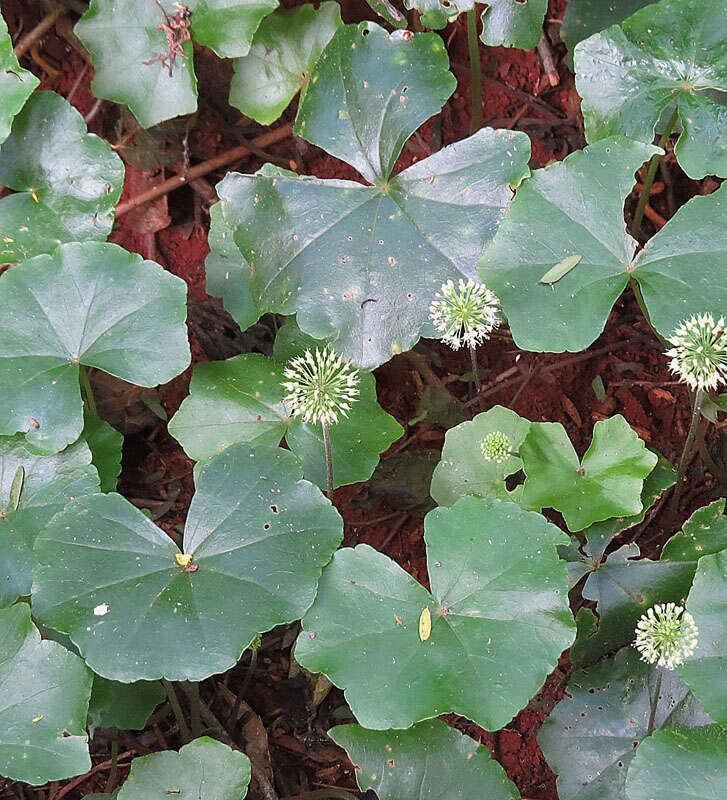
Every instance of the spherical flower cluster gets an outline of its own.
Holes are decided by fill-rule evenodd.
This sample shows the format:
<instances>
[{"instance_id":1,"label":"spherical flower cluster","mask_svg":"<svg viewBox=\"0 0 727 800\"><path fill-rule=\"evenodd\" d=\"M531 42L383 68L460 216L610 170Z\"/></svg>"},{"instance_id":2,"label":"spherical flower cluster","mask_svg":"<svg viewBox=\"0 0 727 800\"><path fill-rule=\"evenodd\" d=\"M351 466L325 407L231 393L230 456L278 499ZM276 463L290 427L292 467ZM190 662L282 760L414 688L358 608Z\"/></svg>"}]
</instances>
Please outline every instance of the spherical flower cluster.
<instances>
[{"instance_id":1,"label":"spherical flower cluster","mask_svg":"<svg viewBox=\"0 0 727 800\"><path fill-rule=\"evenodd\" d=\"M339 416L347 417L352 403L358 399L360 378L358 370L326 346L323 350L317 347L314 353L308 349L304 355L292 359L282 373L286 379L281 385L288 392L282 400L290 407L292 416L301 416L305 422L332 424L338 423Z\"/></svg>"},{"instance_id":2,"label":"spherical flower cluster","mask_svg":"<svg viewBox=\"0 0 727 800\"><path fill-rule=\"evenodd\" d=\"M694 653L697 645L699 633L692 615L680 606L668 602L666 605L658 604L649 609L640 619L636 627L636 637L634 645L641 655L641 660L669 669L673 669L681 664Z\"/></svg>"},{"instance_id":3,"label":"spherical flower cluster","mask_svg":"<svg viewBox=\"0 0 727 800\"><path fill-rule=\"evenodd\" d=\"M500 431L496 431L487 435L481 442L481 448L483 455L486 460L500 464L512 455L510 438L504 433Z\"/></svg>"},{"instance_id":4,"label":"spherical flower cluster","mask_svg":"<svg viewBox=\"0 0 727 800\"><path fill-rule=\"evenodd\" d=\"M489 337L489 333L500 323L499 312L499 301L495 294L485 286L474 281L460 279L457 288L451 279L444 284L429 307L429 317L438 332L443 333L442 340L454 350L458 350L462 345L476 347Z\"/></svg>"},{"instance_id":5,"label":"spherical flower cluster","mask_svg":"<svg viewBox=\"0 0 727 800\"><path fill-rule=\"evenodd\" d=\"M694 316L681 323L669 340L673 347L665 355L671 358L669 368L694 390L716 390L718 385L727 382L727 332L723 316L716 322L711 314L706 313Z\"/></svg>"}]
</instances>

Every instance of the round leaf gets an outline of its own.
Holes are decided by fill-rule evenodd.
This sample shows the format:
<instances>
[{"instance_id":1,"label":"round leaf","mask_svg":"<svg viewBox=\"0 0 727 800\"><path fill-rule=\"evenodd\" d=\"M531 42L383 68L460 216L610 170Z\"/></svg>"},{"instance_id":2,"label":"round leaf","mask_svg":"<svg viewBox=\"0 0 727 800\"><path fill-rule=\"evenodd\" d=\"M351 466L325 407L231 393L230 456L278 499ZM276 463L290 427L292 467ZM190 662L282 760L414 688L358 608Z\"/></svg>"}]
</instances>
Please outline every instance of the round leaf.
<instances>
[{"instance_id":1,"label":"round leaf","mask_svg":"<svg viewBox=\"0 0 727 800\"><path fill-rule=\"evenodd\" d=\"M509 409L499 406L495 406L485 412L477 415L470 421L466 421L447 431L441 459L434 472L430 493L439 506L451 506L461 497L468 495L517 501L522 490L508 491L504 479L522 469L522 461L518 455L512 455L500 463L485 460L481 447L483 439L490 433L502 432L510 438L512 452L516 454L530 427L530 422Z\"/></svg>"},{"instance_id":2,"label":"round leaf","mask_svg":"<svg viewBox=\"0 0 727 800\"><path fill-rule=\"evenodd\" d=\"M342 539L342 520L316 487L300 479L301 469L296 457L283 449L235 445L202 466L185 527L183 552L143 514L117 494L97 495L72 503L52 521L35 543L39 567L33 589L34 614L46 624L69 635L93 670L106 678L125 682L160 679L198 681L231 668L258 633L300 618L313 601L320 572Z\"/></svg>"},{"instance_id":3,"label":"round leaf","mask_svg":"<svg viewBox=\"0 0 727 800\"><path fill-rule=\"evenodd\" d=\"M141 730L145 727L150 716L156 707L164 701L166 694L160 682L138 681L130 684L111 681L97 675L94 677L88 712L89 724L95 728L109 728L114 727L124 730Z\"/></svg>"},{"instance_id":4,"label":"round leaf","mask_svg":"<svg viewBox=\"0 0 727 800\"><path fill-rule=\"evenodd\" d=\"M365 545L339 550L322 576L316 601L303 620L303 628L296 645L296 659L311 672L323 672L344 691L355 717L368 729L405 728L415 722L450 712L461 714L492 731L504 726L536 693L564 650L572 643L575 627L568 605L565 565L557 559L555 545L563 543L564 534L540 516L508 503L465 496L448 509L435 509L425 518L425 538L432 595L390 559ZM431 611L431 635L423 642L419 634L419 621L425 607ZM385 676L385 680L372 680L372 676Z\"/></svg>"},{"instance_id":5,"label":"round leaf","mask_svg":"<svg viewBox=\"0 0 727 800\"><path fill-rule=\"evenodd\" d=\"M19 63L13 52L13 44L4 19L0 12L0 145L4 142L10 132L13 119L39 84L39 80L30 72L20 67Z\"/></svg>"},{"instance_id":6,"label":"round leaf","mask_svg":"<svg viewBox=\"0 0 727 800\"><path fill-rule=\"evenodd\" d=\"M43 640L31 620L28 604L20 603L0 612L0 726L2 730L0 745L0 773L7 778L37 785L87 772L91 767L85 725L92 678L92 674L78 657L55 642Z\"/></svg>"},{"instance_id":7,"label":"round leaf","mask_svg":"<svg viewBox=\"0 0 727 800\"><path fill-rule=\"evenodd\" d=\"M342 24L339 3L326 1L316 10L312 4L278 11L264 19L255 35L252 47L247 55L234 61L235 72L230 89L230 104L265 126L277 120L299 90L305 92L312 71L321 54L335 32Z\"/></svg>"},{"instance_id":8,"label":"round leaf","mask_svg":"<svg viewBox=\"0 0 727 800\"><path fill-rule=\"evenodd\" d=\"M542 31L544 18L548 4L547 0L489 0L482 15L482 30L479 37L484 44L491 46L501 46L529 49L537 45Z\"/></svg>"},{"instance_id":9,"label":"round leaf","mask_svg":"<svg viewBox=\"0 0 727 800\"><path fill-rule=\"evenodd\" d=\"M195 41L214 50L216 54L222 58L233 58L244 56L249 52L253 37L261 22L267 16L278 6L278 0L186 0L186 4L191 12L191 32Z\"/></svg>"},{"instance_id":10,"label":"round leaf","mask_svg":"<svg viewBox=\"0 0 727 800\"><path fill-rule=\"evenodd\" d=\"M245 354L222 362L200 363L194 369L189 395L169 424L169 432L179 440L189 456L196 460L206 460L236 442L277 445L284 436L290 449L301 459L304 476L321 487L326 486L326 468L322 429L319 424L303 423L299 417L291 417L283 404L285 391L281 385L284 366L257 354ZM375 380L371 374L363 373L359 384L360 394L348 415L330 428L335 486L368 480L379 461L379 454L402 436L403 428L377 404Z\"/></svg>"},{"instance_id":11,"label":"round leaf","mask_svg":"<svg viewBox=\"0 0 727 800\"><path fill-rule=\"evenodd\" d=\"M42 457L33 454L26 449L21 436L0 437L0 607L9 605L19 598L30 594L35 563L33 547L37 535L50 520L71 500L98 491L99 479L95 469L91 464L91 454L85 442L80 442L55 455ZM20 486L13 503L10 497L14 486Z\"/></svg>"},{"instance_id":12,"label":"round leaf","mask_svg":"<svg viewBox=\"0 0 727 800\"><path fill-rule=\"evenodd\" d=\"M639 744L645 737L657 679L656 668L641 661L636 650L629 649L586 670L574 672L571 676L565 696L546 719L538 736L538 741L549 765L557 775L558 797L562 800L626 800L624 789L627 771ZM703 725L709 722L689 688L671 671L664 669L660 697L655 718L656 730L667 724Z\"/></svg>"},{"instance_id":13,"label":"round leaf","mask_svg":"<svg viewBox=\"0 0 727 800\"><path fill-rule=\"evenodd\" d=\"M718 726L712 725L694 729L681 727L667 728L658 731L640 746L628 773L626 789L629 800L652 800L657 797L661 800L721 800L727 796L727 734Z\"/></svg>"},{"instance_id":14,"label":"round leaf","mask_svg":"<svg viewBox=\"0 0 727 800\"><path fill-rule=\"evenodd\" d=\"M83 429L83 411L79 388L79 364L96 367L126 381L147 387L167 382L188 366L190 358L186 327L186 284L154 263L111 243L62 244L52 255L41 255L8 270L0 276L0 393L0 435L27 431L27 440L33 448L46 453L56 452L77 439Z\"/></svg>"},{"instance_id":15,"label":"round leaf","mask_svg":"<svg viewBox=\"0 0 727 800\"><path fill-rule=\"evenodd\" d=\"M169 797L181 800L244 800L251 775L250 762L246 755L208 737L201 737L182 747L179 752L164 751L133 759L129 776L119 791L118 800L158 800Z\"/></svg>"},{"instance_id":16,"label":"round leaf","mask_svg":"<svg viewBox=\"0 0 727 800\"><path fill-rule=\"evenodd\" d=\"M533 423L519 450L526 476L522 499L529 506L541 508L548 507L561 511L570 530L579 531L596 522L610 518L638 514L642 509L641 494L644 481L657 463L657 456L649 450L623 417L618 415L605 420L600 420L594 425L592 441L581 462L561 423Z\"/></svg>"},{"instance_id":17,"label":"round leaf","mask_svg":"<svg viewBox=\"0 0 727 800\"><path fill-rule=\"evenodd\" d=\"M727 175L727 144L723 132L727 119L727 108L715 102L704 93L709 89L727 92L727 21L723 0L663 0L639 10L620 25L616 25L581 42L575 49L576 86L581 97L586 135L589 142L619 134L647 143L653 140L656 126L663 113L677 105L683 130L675 147L677 159L687 174L697 180L708 174Z\"/></svg>"},{"instance_id":18,"label":"round leaf","mask_svg":"<svg viewBox=\"0 0 727 800\"><path fill-rule=\"evenodd\" d=\"M124 166L118 155L99 136L88 134L83 116L62 97L50 91L42 91L33 95L15 119L11 133L0 150L0 184L17 192L0 200L0 263L15 263L43 253L52 253L59 244L65 242L106 239L111 231L115 206L121 195L124 179Z\"/></svg>"},{"instance_id":19,"label":"round leaf","mask_svg":"<svg viewBox=\"0 0 727 800\"><path fill-rule=\"evenodd\" d=\"M74 28L76 34L92 55L95 73L91 88L95 96L127 105L141 125L147 128L174 117L194 112L197 107L197 84L192 62L192 41L183 44L184 56L176 56L171 72L157 57L168 53L169 47L165 31L156 27L166 22L159 6L150 0L91 0L88 10ZM165 0L166 13L176 14L176 8ZM187 7L192 7L192 0L186 0Z\"/></svg>"},{"instance_id":20,"label":"round leaf","mask_svg":"<svg viewBox=\"0 0 727 800\"><path fill-rule=\"evenodd\" d=\"M328 735L346 751L356 767L356 779L361 791L372 789L380 800L419 800L438 797L450 800L470 800L477 797L493 800L511 800L520 796L517 789L507 777L503 769L492 757L488 749L439 720L430 720L403 731L371 731L356 725L345 725L332 728Z\"/></svg>"}]
</instances>

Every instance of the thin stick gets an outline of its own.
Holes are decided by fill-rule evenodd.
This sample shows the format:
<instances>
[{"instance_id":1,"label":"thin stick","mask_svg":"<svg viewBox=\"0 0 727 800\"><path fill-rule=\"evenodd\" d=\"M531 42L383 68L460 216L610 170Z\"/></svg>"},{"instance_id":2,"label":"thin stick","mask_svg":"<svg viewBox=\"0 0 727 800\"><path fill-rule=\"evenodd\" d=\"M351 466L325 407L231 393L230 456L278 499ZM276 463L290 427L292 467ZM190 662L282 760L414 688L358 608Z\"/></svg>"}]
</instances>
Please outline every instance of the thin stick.
<instances>
[{"instance_id":1,"label":"thin stick","mask_svg":"<svg viewBox=\"0 0 727 800\"><path fill-rule=\"evenodd\" d=\"M329 429L327 422L322 422L322 427L323 439L326 463L327 487L327 496L331 499L333 491L333 463Z\"/></svg>"},{"instance_id":2,"label":"thin stick","mask_svg":"<svg viewBox=\"0 0 727 800\"><path fill-rule=\"evenodd\" d=\"M163 196L170 192L212 172L221 167L226 166L251 154L250 148L245 145L241 145L214 158L192 167L186 171L162 182L156 186L116 206L116 218L121 217L139 206ZM283 140L292 134L292 124L287 124L254 138L251 143L258 147L264 147Z\"/></svg>"},{"instance_id":3,"label":"thin stick","mask_svg":"<svg viewBox=\"0 0 727 800\"><path fill-rule=\"evenodd\" d=\"M640 229L646 206L650 197L650 192L660 161L661 156L658 154L654 154L649 162L647 173L644 183L634 215L632 226L632 235L634 239L638 239ZM678 117L678 105L674 110L658 142L658 146L664 150Z\"/></svg>"},{"instance_id":4,"label":"thin stick","mask_svg":"<svg viewBox=\"0 0 727 800\"><path fill-rule=\"evenodd\" d=\"M476 350L475 346L469 345L473 375L475 386L478 393L481 391L482 385L479 373Z\"/></svg>"},{"instance_id":5,"label":"thin stick","mask_svg":"<svg viewBox=\"0 0 727 800\"><path fill-rule=\"evenodd\" d=\"M93 414L97 416L97 409L93 392L91 385L87 367L81 365L79 373L81 388L89 410Z\"/></svg>"},{"instance_id":6,"label":"thin stick","mask_svg":"<svg viewBox=\"0 0 727 800\"><path fill-rule=\"evenodd\" d=\"M471 111L470 136L482 127L483 119L483 107L482 69L480 58L478 33L477 28L477 12L476 7L466 12L467 20L467 29L471 79Z\"/></svg>"},{"instance_id":7,"label":"thin stick","mask_svg":"<svg viewBox=\"0 0 727 800\"><path fill-rule=\"evenodd\" d=\"M101 772L110 767L111 759L94 766L90 771L72 780L59 789L58 793L53 796L51 800L60 800L72 791L78 786L82 784L90 777L94 774ZM117 763L133 756L137 754L135 750L128 750L118 756Z\"/></svg>"},{"instance_id":8,"label":"thin stick","mask_svg":"<svg viewBox=\"0 0 727 800\"><path fill-rule=\"evenodd\" d=\"M200 713L200 699L199 686L198 682L193 681L189 681L184 683L184 688L188 698L190 706L191 736L194 739L198 738L201 734L202 729Z\"/></svg>"},{"instance_id":9,"label":"thin stick","mask_svg":"<svg viewBox=\"0 0 727 800\"><path fill-rule=\"evenodd\" d=\"M26 34L14 48L14 55L19 58L54 25L57 20L66 13L66 9L62 6L56 6L30 31Z\"/></svg>"},{"instance_id":10,"label":"thin stick","mask_svg":"<svg viewBox=\"0 0 727 800\"><path fill-rule=\"evenodd\" d=\"M191 733L184 717L180 703L172 683L166 679L162 678L161 682L165 690L170 705L174 713L182 740L185 744L192 740Z\"/></svg>"},{"instance_id":11,"label":"thin stick","mask_svg":"<svg viewBox=\"0 0 727 800\"><path fill-rule=\"evenodd\" d=\"M112 739L111 744L111 763L109 773L104 791L108 793L112 792L115 787L118 771L118 755L119 751L118 730L112 727L111 732Z\"/></svg>"},{"instance_id":12,"label":"thin stick","mask_svg":"<svg viewBox=\"0 0 727 800\"><path fill-rule=\"evenodd\" d=\"M650 714L646 734L646 738L653 732L662 684L663 668L657 666L657 679L654 696L652 700Z\"/></svg>"},{"instance_id":13,"label":"thin stick","mask_svg":"<svg viewBox=\"0 0 727 800\"><path fill-rule=\"evenodd\" d=\"M552 49L544 30L541 30L540 39L537 46L537 50L546 76L551 87L555 87L559 84L560 80Z\"/></svg>"},{"instance_id":14,"label":"thin stick","mask_svg":"<svg viewBox=\"0 0 727 800\"><path fill-rule=\"evenodd\" d=\"M688 457L695 437L700 418L704 394L703 390L700 386L695 392L691 422L678 468L675 488L670 507L674 511L678 511L678 505L682 490L684 475L688 461Z\"/></svg>"}]
</instances>

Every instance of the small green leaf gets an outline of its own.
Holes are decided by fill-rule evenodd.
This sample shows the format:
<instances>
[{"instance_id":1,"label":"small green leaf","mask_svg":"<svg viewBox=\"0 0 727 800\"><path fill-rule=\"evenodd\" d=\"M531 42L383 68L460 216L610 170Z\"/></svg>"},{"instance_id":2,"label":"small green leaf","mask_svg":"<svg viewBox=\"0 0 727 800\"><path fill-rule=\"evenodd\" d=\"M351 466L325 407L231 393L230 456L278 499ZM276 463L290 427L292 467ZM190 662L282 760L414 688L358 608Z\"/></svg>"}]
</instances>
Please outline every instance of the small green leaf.
<instances>
[{"instance_id":1,"label":"small green leaf","mask_svg":"<svg viewBox=\"0 0 727 800\"><path fill-rule=\"evenodd\" d=\"M344 748L357 768L355 773L358 786L362 791L373 790L380 800L421 800L425 798L446 798L450 800L471 800L476 797L491 800L510 800L519 796L517 789L487 748L439 720L428 720L405 730L373 731L354 724L334 727L327 733L337 744Z\"/></svg>"},{"instance_id":2,"label":"small green leaf","mask_svg":"<svg viewBox=\"0 0 727 800\"><path fill-rule=\"evenodd\" d=\"M188 367L190 357L186 326L186 284L154 263L110 243L88 242L62 245L51 255L40 255L3 273L0 277L0 389L0 435L26 431L28 444L42 453L55 453L78 438L83 428L83 409L79 386L79 365L93 366L126 381L147 387L167 382Z\"/></svg>"},{"instance_id":3,"label":"small green leaf","mask_svg":"<svg viewBox=\"0 0 727 800\"><path fill-rule=\"evenodd\" d=\"M560 30L560 36L572 56L576 44L586 38L603 30L611 25L619 23L636 11L648 4L651 0L593 0L569 0L565 12Z\"/></svg>"},{"instance_id":4,"label":"small green leaf","mask_svg":"<svg viewBox=\"0 0 727 800\"><path fill-rule=\"evenodd\" d=\"M426 28L439 29L443 28L450 22L454 21L461 13L475 8L474 0L404 0L404 4L407 9L415 9L419 12L421 21Z\"/></svg>"},{"instance_id":5,"label":"small green leaf","mask_svg":"<svg viewBox=\"0 0 727 800\"><path fill-rule=\"evenodd\" d=\"M234 62L234 74L230 88L230 103L244 114L267 126L277 120L299 90L304 96L312 70L329 41L342 23L339 3L326 1L316 10L311 3L291 9L282 9L264 19L255 35L250 52Z\"/></svg>"},{"instance_id":6,"label":"small green leaf","mask_svg":"<svg viewBox=\"0 0 727 800\"><path fill-rule=\"evenodd\" d=\"M178 752L164 751L133 759L129 776L119 791L118 800L168 800L244 800L251 775L250 761L245 754L211 738L201 737L182 747Z\"/></svg>"},{"instance_id":7,"label":"small green leaf","mask_svg":"<svg viewBox=\"0 0 727 800\"><path fill-rule=\"evenodd\" d=\"M664 546L660 555L661 560L697 562L701 557L727 549L727 516L724 515L725 499L723 498L693 512L691 516L683 525L682 530L672 536Z\"/></svg>"},{"instance_id":8,"label":"small green leaf","mask_svg":"<svg viewBox=\"0 0 727 800\"><path fill-rule=\"evenodd\" d=\"M279 6L278 0L184 0L191 13L191 30L194 40L200 44L211 48L220 58L234 58L245 56L249 51L256 31L261 22Z\"/></svg>"},{"instance_id":9,"label":"small green leaf","mask_svg":"<svg viewBox=\"0 0 727 800\"><path fill-rule=\"evenodd\" d=\"M388 0L365 0L373 11L388 22L392 27L400 29L407 27L407 18Z\"/></svg>"},{"instance_id":10,"label":"small green leaf","mask_svg":"<svg viewBox=\"0 0 727 800\"><path fill-rule=\"evenodd\" d=\"M479 37L484 44L491 46L501 46L525 49L535 48L539 41L548 4L547 0L489 0L482 14L482 30Z\"/></svg>"},{"instance_id":11,"label":"small green leaf","mask_svg":"<svg viewBox=\"0 0 727 800\"><path fill-rule=\"evenodd\" d=\"M97 415L84 408L84 426L81 437L88 445L91 451L92 463L98 472L100 480L100 491L105 492L115 491L121 470L122 452L124 438L122 434Z\"/></svg>"},{"instance_id":12,"label":"small green leaf","mask_svg":"<svg viewBox=\"0 0 727 800\"><path fill-rule=\"evenodd\" d=\"M20 67L19 63L13 52L13 43L8 31L4 18L0 12L0 145L4 142L10 132L13 119L23 106L40 82L32 73Z\"/></svg>"},{"instance_id":13,"label":"small green leaf","mask_svg":"<svg viewBox=\"0 0 727 800\"><path fill-rule=\"evenodd\" d=\"M532 507L550 507L562 512L569 530L579 531L596 522L610 518L637 514L642 510L641 495L644 480L657 464L657 456L649 450L623 417L618 415L595 423L591 446L580 461L561 423L532 423L528 434L519 449L526 477L522 498L523 502Z\"/></svg>"},{"instance_id":14,"label":"small green leaf","mask_svg":"<svg viewBox=\"0 0 727 800\"><path fill-rule=\"evenodd\" d=\"M25 471L23 465L19 465L13 478L10 489L7 509L11 511L16 511L18 508L25 477Z\"/></svg>"},{"instance_id":15,"label":"small green leaf","mask_svg":"<svg viewBox=\"0 0 727 800\"><path fill-rule=\"evenodd\" d=\"M603 403L606 398L606 393L602 377L598 375L592 380L592 387L594 391L595 396L599 403Z\"/></svg>"},{"instance_id":16,"label":"small green leaf","mask_svg":"<svg viewBox=\"0 0 727 800\"><path fill-rule=\"evenodd\" d=\"M103 677L124 682L160 679L198 681L232 667L257 633L299 618L312 603L321 571L342 539L342 520L320 490L301 478L301 465L289 451L237 444L203 465L197 476L197 488L185 526L182 550L137 509L117 494L95 495L70 503L37 538L36 555L39 565L33 590L33 613L50 627L68 634L92 669Z\"/></svg>"},{"instance_id":17,"label":"small green leaf","mask_svg":"<svg viewBox=\"0 0 727 800\"><path fill-rule=\"evenodd\" d=\"M0 717L3 731L0 743L0 773L8 779L39 785L85 773L91 768L85 725L92 678L92 674L78 657L55 642L43 640L31 620L29 605L19 603L0 612Z\"/></svg>"},{"instance_id":18,"label":"small green leaf","mask_svg":"<svg viewBox=\"0 0 727 800\"><path fill-rule=\"evenodd\" d=\"M296 660L311 672L324 672L334 684L344 689L349 706L363 726L374 729L405 728L418 721L449 712L460 714L491 731L505 725L536 693L566 647L570 646L576 629L568 606L565 565L557 559L555 548L566 536L542 517L510 503L465 496L448 509L435 509L424 518L430 593L389 558L366 545L339 550L324 571L315 603L303 619L303 629L296 643ZM431 635L422 642L418 623L425 606L431 609ZM386 676L386 680L371 680L372 675Z\"/></svg>"},{"instance_id":19,"label":"small green leaf","mask_svg":"<svg viewBox=\"0 0 727 800\"><path fill-rule=\"evenodd\" d=\"M141 730L145 727L150 716L154 710L165 698L165 691L160 682L139 681L132 683L118 683L95 674L88 712L89 725L95 728L108 728L115 727L122 730Z\"/></svg>"},{"instance_id":20,"label":"small green leaf","mask_svg":"<svg viewBox=\"0 0 727 800\"><path fill-rule=\"evenodd\" d=\"M578 254L568 256L545 273L540 279L540 283L551 284L555 283L563 277L581 262L582 256Z\"/></svg>"},{"instance_id":21,"label":"small green leaf","mask_svg":"<svg viewBox=\"0 0 727 800\"><path fill-rule=\"evenodd\" d=\"M104 240L111 231L115 206L121 196L124 180L124 167L120 158L102 138L88 133L83 116L62 97L50 91L42 91L33 95L15 119L11 133L0 150L0 183L16 192L0 200L0 263L15 263L43 253L52 253L61 242Z\"/></svg>"}]
</instances>

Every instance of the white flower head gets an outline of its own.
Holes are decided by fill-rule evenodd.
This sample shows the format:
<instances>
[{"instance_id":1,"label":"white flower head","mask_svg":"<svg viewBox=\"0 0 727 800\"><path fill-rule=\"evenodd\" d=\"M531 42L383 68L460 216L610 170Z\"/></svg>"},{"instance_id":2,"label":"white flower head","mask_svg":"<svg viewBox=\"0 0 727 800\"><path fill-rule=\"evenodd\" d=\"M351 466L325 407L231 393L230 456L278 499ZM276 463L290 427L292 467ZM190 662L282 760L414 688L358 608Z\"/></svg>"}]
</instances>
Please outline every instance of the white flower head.
<instances>
[{"instance_id":1,"label":"white flower head","mask_svg":"<svg viewBox=\"0 0 727 800\"><path fill-rule=\"evenodd\" d=\"M511 448L511 440L506 434L500 431L495 431L488 434L481 442L481 449L485 460L499 464L503 462L512 455Z\"/></svg>"},{"instance_id":2,"label":"white flower head","mask_svg":"<svg viewBox=\"0 0 727 800\"><path fill-rule=\"evenodd\" d=\"M727 331L725 327L725 319L721 316L717 322L710 313L696 315L681 323L669 340L673 346L665 355L671 358L669 368L693 389L716 390L719 384L725 383L727 379Z\"/></svg>"},{"instance_id":3,"label":"white flower head","mask_svg":"<svg viewBox=\"0 0 727 800\"><path fill-rule=\"evenodd\" d=\"M500 306L497 296L483 284L477 283L471 279L465 281L461 278L456 287L452 280L447 281L435 295L437 299L432 302L429 309L429 317L437 331L443 334L442 340L456 351L463 345L474 348L488 338L490 332L500 324L499 310Z\"/></svg>"},{"instance_id":4,"label":"white flower head","mask_svg":"<svg viewBox=\"0 0 727 800\"><path fill-rule=\"evenodd\" d=\"M692 615L680 606L673 603L655 605L644 614L637 623L634 647L640 652L642 661L673 669L681 664L694 653L698 642L699 632Z\"/></svg>"},{"instance_id":5,"label":"white flower head","mask_svg":"<svg viewBox=\"0 0 727 800\"><path fill-rule=\"evenodd\" d=\"M304 355L292 359L282 373L286 379L281 385L287 392L283 400L290 408L292 416L301 416L305 422L332 424L338 423L339 416L347 417L352 403L358 399L360 375L358 370L327 346L322 349L316 348L315 353L307 349Z\"/></svg>"}]
</instances>

